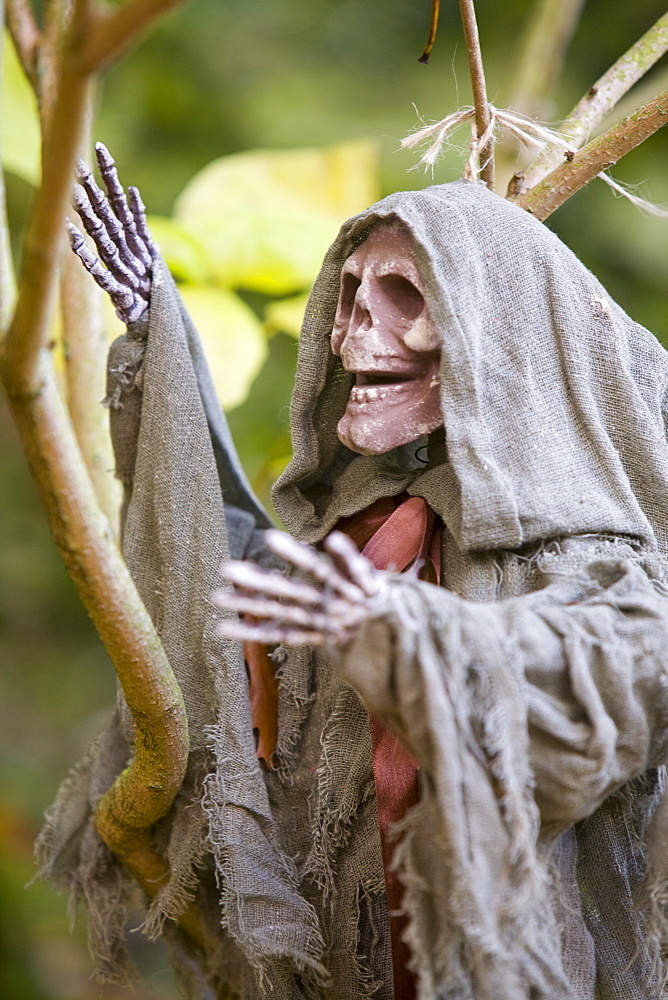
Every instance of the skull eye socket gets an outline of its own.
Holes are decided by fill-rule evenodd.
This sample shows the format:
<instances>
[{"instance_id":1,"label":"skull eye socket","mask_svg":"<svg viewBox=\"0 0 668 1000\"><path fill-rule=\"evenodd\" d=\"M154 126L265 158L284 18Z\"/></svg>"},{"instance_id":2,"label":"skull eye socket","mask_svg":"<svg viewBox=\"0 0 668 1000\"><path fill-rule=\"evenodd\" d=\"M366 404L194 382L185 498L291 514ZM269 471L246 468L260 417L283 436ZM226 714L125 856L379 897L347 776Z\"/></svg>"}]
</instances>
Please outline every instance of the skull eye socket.
<instances>
[{"instance_id":1,"label":"skull eye socket","mask_svg":"<svg viewBox=\"0 0 668 1000\"><path fill-rule=\"evenodd\" d=\"M360 286L362 281L353 274L348 272L343 274L341 284L339 303L336 320L337 326L343 324L347 324L351 316L354 306L356 293Z\"/></svg>"},{"instance_id":2,"label":"skull eye socket","mask_svg":"<svg viewBox=\"0 0 668 1000\"><path fill-rule=\"evenodd\" d=\"M378 277L378 283L383 293L389 300L400 316L406 320L413 321L419 316L424 307L424 300L423 296L416 286L400 274L387 274Z\"/></svg>"}]
</instances>

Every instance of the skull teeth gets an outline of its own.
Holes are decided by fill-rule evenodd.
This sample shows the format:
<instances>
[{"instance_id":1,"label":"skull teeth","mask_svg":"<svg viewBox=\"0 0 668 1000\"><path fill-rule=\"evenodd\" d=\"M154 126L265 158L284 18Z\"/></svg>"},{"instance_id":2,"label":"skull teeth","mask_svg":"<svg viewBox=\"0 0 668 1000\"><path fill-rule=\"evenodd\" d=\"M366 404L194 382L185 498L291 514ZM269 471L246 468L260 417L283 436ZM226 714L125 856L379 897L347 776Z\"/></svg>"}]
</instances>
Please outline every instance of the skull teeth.
<instances>
[{"instance_id":1,"label":"skull teeth","mask_svg":"<svg viewBox=\"0 0 668 1000\"><path fill-rule=\"evenodd\" d=\"M350 400L361 405L381 399L382 401L390 396L395 396L406 390L410 386L411 382L402 382L380 386L354 386L351 391Z\"/></svg>"}]
</instances>

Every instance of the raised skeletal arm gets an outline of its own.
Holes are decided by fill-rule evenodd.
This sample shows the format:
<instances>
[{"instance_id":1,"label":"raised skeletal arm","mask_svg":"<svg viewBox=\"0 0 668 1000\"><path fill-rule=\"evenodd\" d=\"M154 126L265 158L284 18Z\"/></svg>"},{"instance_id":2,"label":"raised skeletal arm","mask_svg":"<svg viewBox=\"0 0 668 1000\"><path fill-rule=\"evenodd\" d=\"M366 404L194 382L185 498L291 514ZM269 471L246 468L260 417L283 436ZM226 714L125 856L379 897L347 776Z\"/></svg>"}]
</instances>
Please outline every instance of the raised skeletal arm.
<instances>
[{"instance_id":1,"label":"raised skeletal arm","mask_svg":"<svg viewBox=\"0 0 668 1000\"><path fill-rule=\"evenodd\" d=\"M98 186L86 164L79 160L78 169L79 186L74 189L74 204L85 230L94 242L99 258L89 249L82 233L68 219L67 226L72 248L96 282L110 297L121 320L129 325L141 319L149 303L151 284L151 272L155 248L147 228L143 202L137 188L129 187L127 196L119 181L114 161L106 147L101 143L96 143L96 158L106 193Z\"/></svg>"}]
</instances>

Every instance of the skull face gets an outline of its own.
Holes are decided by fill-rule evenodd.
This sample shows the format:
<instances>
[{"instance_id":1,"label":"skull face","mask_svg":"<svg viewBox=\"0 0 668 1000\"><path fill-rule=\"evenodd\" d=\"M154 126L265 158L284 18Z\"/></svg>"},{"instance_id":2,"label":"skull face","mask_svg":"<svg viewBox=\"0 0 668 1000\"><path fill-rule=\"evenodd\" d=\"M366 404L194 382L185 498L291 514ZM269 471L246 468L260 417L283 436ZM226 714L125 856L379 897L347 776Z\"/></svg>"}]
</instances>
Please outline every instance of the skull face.
<instances>
[{"instance_id":1,"label":"skull face","mask_svg":"<svg viewBox=\"0 0 668 1000\"><path fill-rule=\"evenodd\" d=\"M357 377L344 414L337 426L337 437L351 450L368 455L382 454L434 430L442 424L439 383L440 341L430 318L410 234L399 222L377 224L360 246L347 260L342 271L340 295L331 340L332 352L340 357L344 369Z\"/></svg>"}]
</instances>

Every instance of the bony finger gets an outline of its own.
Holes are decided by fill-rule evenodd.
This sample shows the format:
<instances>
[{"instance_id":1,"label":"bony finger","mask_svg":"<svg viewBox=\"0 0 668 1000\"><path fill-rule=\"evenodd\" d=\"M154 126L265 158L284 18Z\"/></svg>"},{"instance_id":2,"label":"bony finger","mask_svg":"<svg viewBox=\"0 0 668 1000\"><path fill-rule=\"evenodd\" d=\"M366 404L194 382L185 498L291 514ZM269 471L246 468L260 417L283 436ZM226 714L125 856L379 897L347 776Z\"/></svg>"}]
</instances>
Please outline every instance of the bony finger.
<instances>
[{"instance_id":1,"label":"bony finger","mask_svg":"<svg viewBox=\"0 0 668 1000\"><path fill-rule=\"evenodd\" d=\"M273 570L266 570L251 562L235 561L229 561L221 567L221 575L237 586L249 591L259 591L268 596L287 598L298 604L318 606L322 605L324 597L323 592L299 579L287 577L281 572Z\"/></svg>"},{"instance_id":2,"label":"bony finger","mask_svg":"<svg viewBox=\"0 0 668 1000\"><path fill-rule=\"evenodd\" d=\"M98 259L89 248L82 234L68 219L66 224L72 249L82 262L84 266L102 289L110 295L114 304L117 308L131 308L134 302L134 296L130 289L120 284L108 270L104 268Z\"/></svg>"},{"instance_id":3,"label":"bony finger","mask_svg":"<svg viewBox=\"0 0 668 1000\"><path fill-rule=\"evenodd\" d=\"M157 252L156 248L147 225L146 216L146 208L137 187L129 186L128 191L130 207L134 220L136 231L140 239L146 248L150 258Z\"/></svg>"},{"instance_id":4,"label":"bony finger","mask_svg":"<svg viewBox=\"0 0 668 1000\"><path fill-rule=\"evenodd\" d=\"M323 547L332 558L336 565L343 571L344 575L362 589L367 597L375 597L382 589L382 578L366 557L360 554L357 548L349 537L340 531L334 531L327 536L323 543Z\"/></svg>"},{"instance_id":5,"label":"bony finger","mask_svg":"<svg viewBox=\"0 0 668 1000\"><path fill-rule=\"evenodd\" d=\"M99 171L115 213L121 223L128 248L135 255L145 272L149 272L152 266L152 256L137 230L135 216L130 207L124 190L119 180L114 160L106 146L102 142L97 142L95 148Z\"/></svg>"},{"instance_id":6,"label":"bony finger","mask_svg":"<svg viewBox=\"0 0 668 1000\"><path fill-rule=\"evenodd\" d=\"M326 637L320 632L286 628L278 626L252 625L237 621L223 621L217 627L218 632L221 636L242 641L250 641L259 642L269 645L304 645L318 646L326 644Z\"/></svg>"},{"instance_id":7,"label":"bony finger","mask_svg":"<svg viewBox=\"0 0 668 1000\"><path fill-rule=\"evenodd\" d=\"M345 579L335 568L329 558L317 552L309 546L295 540L285 533L274 529L270 529L264 534L267 545L273 552L303 571L312 575L318 580L349 600L354 604L363 601L366 595L359 587Z\"/></svg>"},{"instance_id":8,"label":"bony finger","mask_svg":"<svg viewBox=\"0 0 668 1000\"><path fill-rule=\"evenodd\" d=\"M114 241L105 224L106 214L101 212L99 216L95 214L87 197L81 189L75 189L74 196L75 207L89 236L94 240L100 257L120 283L128 285L135 291L140 291L140 280L129 265L122 259L118 244ZM129 261L130 266L136 260L133 256Z\"/></svg>"},{"instance_id":9,"label":"bony finger","mask_svg":"<svg viewBox=\"0 0 668 1000\"><path fill-rule=\"evenodd\" d=\"M259 596L250 596L227 591L218 591L214 597L215 603L223 609L251 616L265 623L269 626L286 622L309 629L323 629L327 627L327 618L325 614L294 605L281 603L277 601L268 600Z\"/></svg>"}]
</instances>

